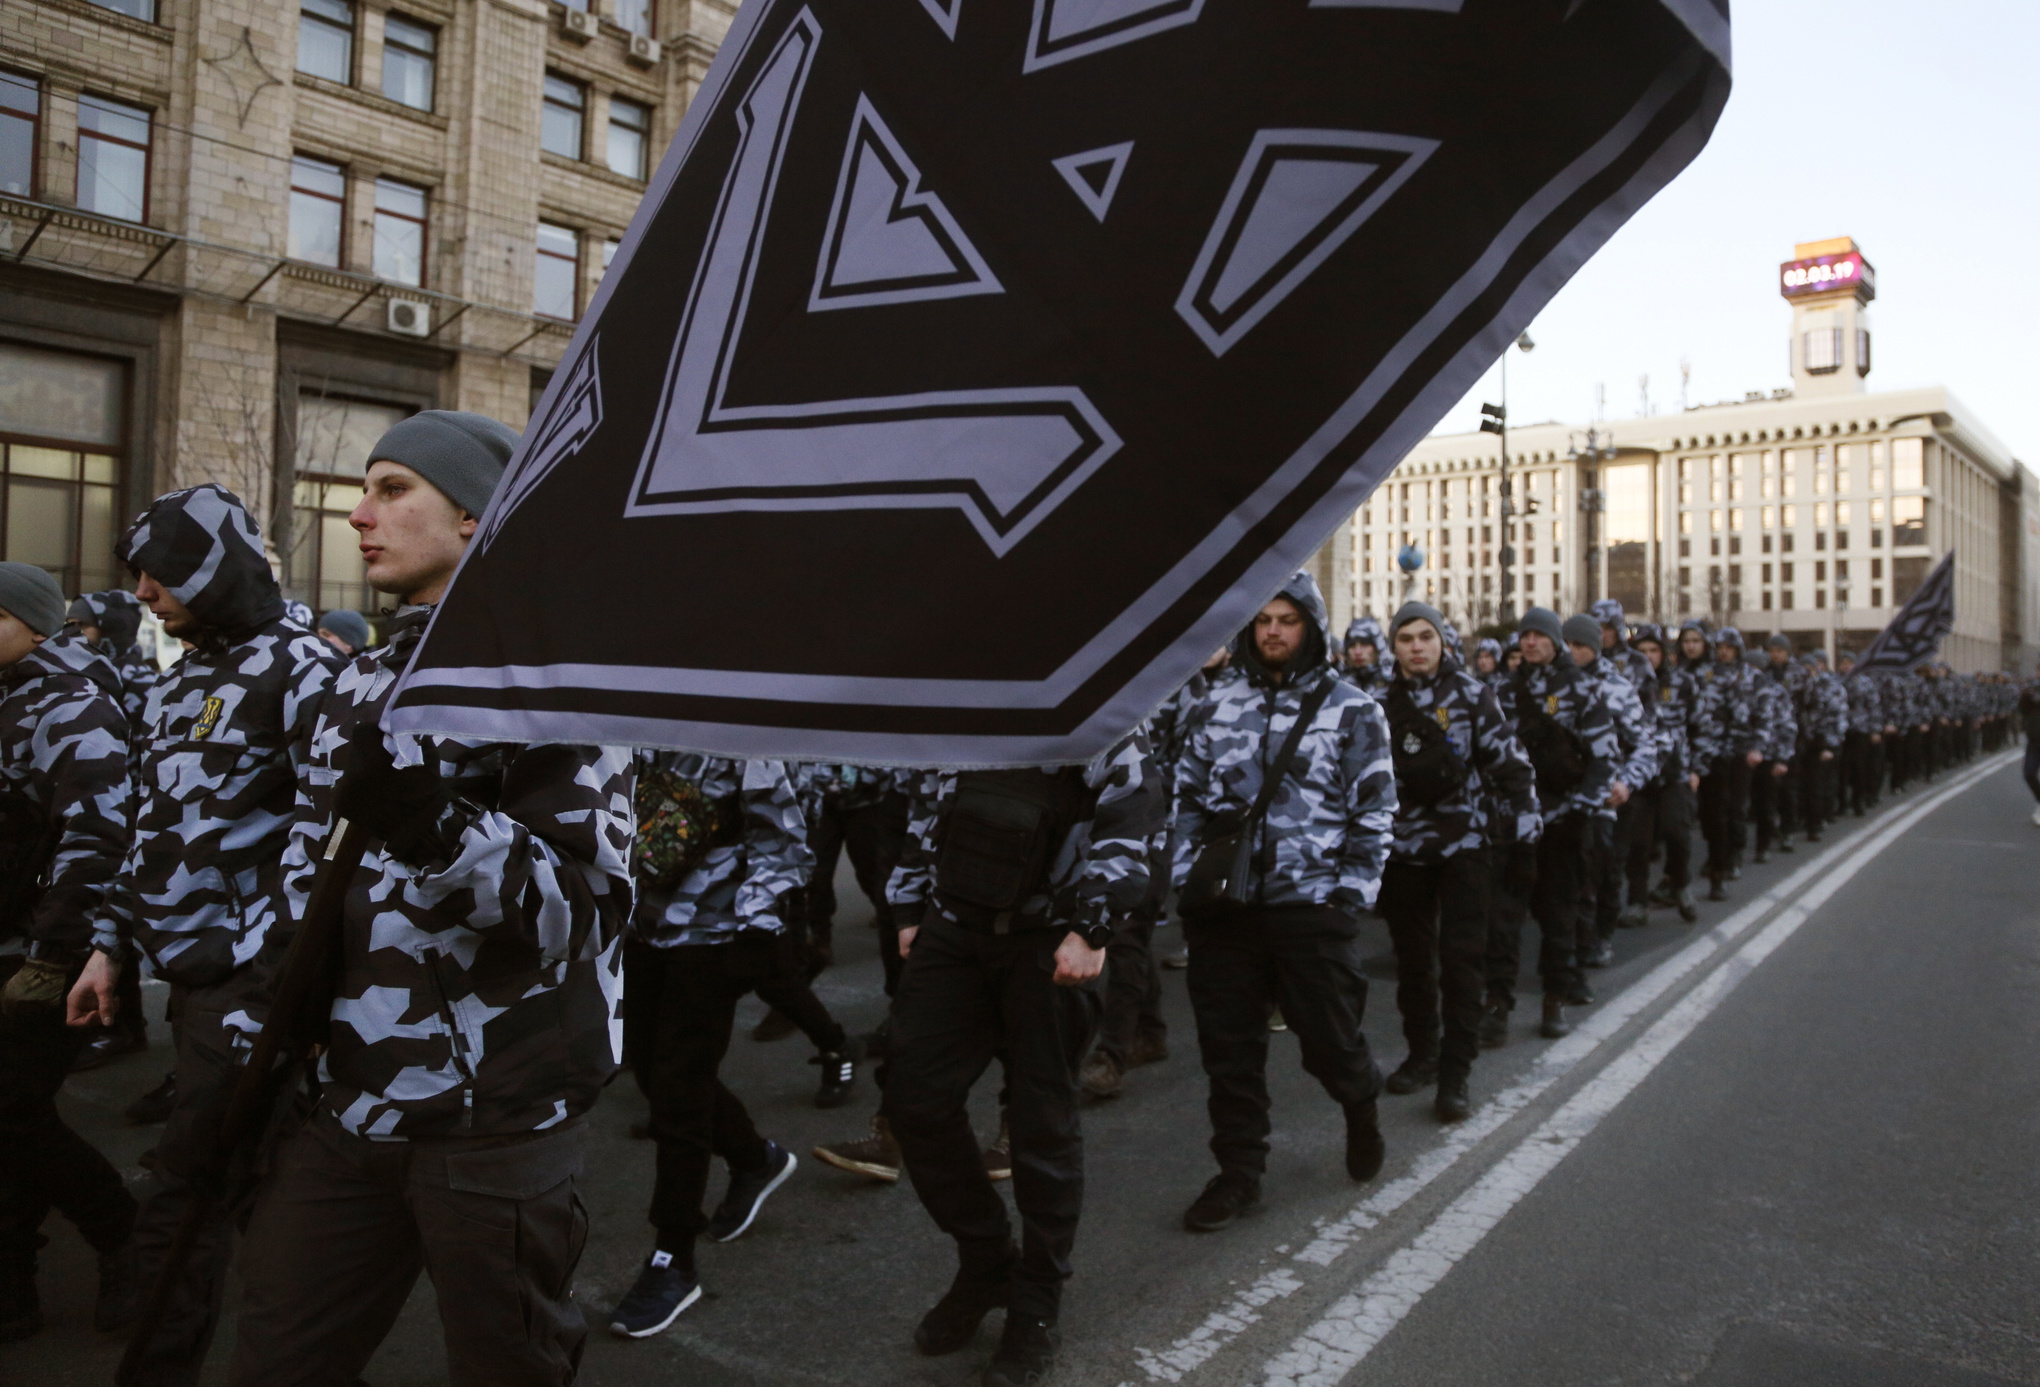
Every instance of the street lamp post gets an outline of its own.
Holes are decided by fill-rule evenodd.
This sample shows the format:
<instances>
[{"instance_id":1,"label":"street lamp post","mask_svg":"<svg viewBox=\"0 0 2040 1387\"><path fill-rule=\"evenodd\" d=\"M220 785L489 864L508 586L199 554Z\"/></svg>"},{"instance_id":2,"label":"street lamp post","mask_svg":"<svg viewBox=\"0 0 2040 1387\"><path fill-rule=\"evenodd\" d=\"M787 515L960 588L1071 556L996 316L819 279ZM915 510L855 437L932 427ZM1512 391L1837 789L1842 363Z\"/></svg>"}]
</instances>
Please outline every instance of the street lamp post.
<instances>
[{"instance_id":1,"label":"street lamp post","mask_svg":"<svg viewBox=\"0 0 2040 1387\"><path fill-rule=\"evenodd\" d=\"M1834 583L1836 600L1828 645L1828 655L1832 666L1838 663L1839 640L1846 632L1846 613L1852 582L1848 577L1838 576Z\"/></svg>"},{"instance_id":2,"label":"street lamp post","mask_svg":"<svg viewBox=\"0 0 2040 1387\"><path fill-rule=\"evenodd\" d=\"M1605 575L1601 570L1597 517L1605 511L1605 490L1599 486L1599 472L1602 462L1615 458L1616 450L1611 433L1603 434L1595 427L1589 426L1584 450L1569 438L1568 461L1584 464L1579 495L1579 508L1582 518L1581 550L1585 565L1588 604L1600 596Z\"/></svg>"},{"instance_id":3,"label":"street lamp post","mask_svg":"<svg viewBox=\"0 0 2040 1387\"><path fill-rule=\"evenodd\" d=\"M1515 514L1507 442L1507 349L1500 359L1501 404L1483 404L1480 430L1498 436L1500 447L1499 509L1503 535L1499 555L1501 573L1499 618L1507 624L1517 621L1514 599L1515 579ZM1535 343L1525 330L1515 341L1515 347L1526 354L1535 349Z\"/></svg>"}]
</instances>

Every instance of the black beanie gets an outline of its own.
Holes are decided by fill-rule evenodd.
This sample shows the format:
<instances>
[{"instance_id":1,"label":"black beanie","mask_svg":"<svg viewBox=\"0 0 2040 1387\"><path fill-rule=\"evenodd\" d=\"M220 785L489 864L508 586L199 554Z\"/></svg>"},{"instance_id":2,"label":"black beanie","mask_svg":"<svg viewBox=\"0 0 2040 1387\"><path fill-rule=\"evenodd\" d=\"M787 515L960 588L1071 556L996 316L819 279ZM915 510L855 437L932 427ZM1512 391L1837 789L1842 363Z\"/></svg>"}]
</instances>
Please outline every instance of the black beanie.
<instances>
[{"instance_id":1,"label":"black beanie","mask_svg":"<svg viewBox=\"0 0 2040 1387\"><path fill-rule=\"evenodd\" d=\"M400 422L387 431L372 448L368 461L391 460L415 471L471 516L482 516L520 436L503 423L477 413L427 409Z\"/></svg>"}]
</instances>

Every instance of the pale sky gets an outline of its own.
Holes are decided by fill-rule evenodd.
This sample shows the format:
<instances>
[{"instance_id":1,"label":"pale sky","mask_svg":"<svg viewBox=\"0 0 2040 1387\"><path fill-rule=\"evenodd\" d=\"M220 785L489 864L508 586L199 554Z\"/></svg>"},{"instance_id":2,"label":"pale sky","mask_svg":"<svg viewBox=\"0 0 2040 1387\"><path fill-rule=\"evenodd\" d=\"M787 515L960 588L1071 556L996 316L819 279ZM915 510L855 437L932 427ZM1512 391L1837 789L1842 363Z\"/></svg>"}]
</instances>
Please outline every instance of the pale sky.
<instances>
[{"instance_id":1,"label":"pale sky","mask_svg":"<svg viewBox=\"0 0 2040 1387\"><path fill-rule=\"evenodd\" d=\"M1639 415L1639 377L1647 374L1654 409L1677 410L1682 358L1691 364L1688 404L1710 403L1791 384L1786 352L1791 308L1776 292L1777 268L1797 242L1852 235L1877 272L1870 391L1945 385L2026 465L2040 471L2040 402L2035 399L2040 297L2040 7L2034 0L1735 0L1735 87L1707 148L1584 267L1531 326L1535 352L1509 354L1510 422L1589 422L1601 382L1611 420ZM1440 433L1473 430L1481 400L1497 398L1494 371L1439 424Z\"/></svg>"}]
</instances>

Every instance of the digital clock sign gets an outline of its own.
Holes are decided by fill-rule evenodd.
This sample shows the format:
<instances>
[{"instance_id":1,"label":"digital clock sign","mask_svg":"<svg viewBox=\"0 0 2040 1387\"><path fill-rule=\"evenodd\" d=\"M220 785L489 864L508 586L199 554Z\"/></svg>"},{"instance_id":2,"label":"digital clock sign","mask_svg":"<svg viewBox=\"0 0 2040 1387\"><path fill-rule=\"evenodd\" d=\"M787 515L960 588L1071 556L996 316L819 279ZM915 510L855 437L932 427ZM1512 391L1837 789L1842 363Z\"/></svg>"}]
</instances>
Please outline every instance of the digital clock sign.
<instances>
[{"instance_id":1,"label":"digital clock sign","mask_svg":"<svg viewBox=\"0 0 2040 1387\"><path fill-rule=\"evenodd\" d=\"M1875 271L1858 250L1784 262L1780 275L1781 294L1788 299L1841 290L1853 290L1862 302L1867 302L1875 297Z\"/></svg>"}]
</instances>

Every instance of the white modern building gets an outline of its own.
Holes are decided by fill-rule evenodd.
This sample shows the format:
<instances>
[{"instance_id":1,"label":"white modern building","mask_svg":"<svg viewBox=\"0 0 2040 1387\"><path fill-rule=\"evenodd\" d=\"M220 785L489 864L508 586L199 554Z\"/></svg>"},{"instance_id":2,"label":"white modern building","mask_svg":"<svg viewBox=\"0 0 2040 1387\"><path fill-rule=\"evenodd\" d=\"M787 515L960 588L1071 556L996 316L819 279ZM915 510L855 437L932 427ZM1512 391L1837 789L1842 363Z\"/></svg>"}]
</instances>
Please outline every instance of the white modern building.
<instances>
[{"instance_id":1,"label":"white modern building","mask_svg":"<svg viewBox=\"0 0 2040 1387\"><path fill-rule=\"evenodd\" d=\"M1780 290L1792 305L1792 388L1670 414L1588 425L1549 423L1510 429L1505 437L1516 513L1513 533L1500 514L1502 438L1489 433L1432 436L1414 450L1317 558L1339 624L1358 611L1388 616L1411 583L1395 562L1405 545L1425 555L1413 589L1469 631L1536 603L1570 613L1612 594L1634 618L1668 621L1695 614L1761 634L1783 630L1802 647L1862 644L1883 627L1945 552L1956 551L1957 619L1942 653L1958 669L2028 668L2040 646L2040 481L1945 387L1868 392L1872 342L1867 310L1875 294L1874 271L1850 239L1804 243L1781 269Z\"/></svg>"}]
</instances>

